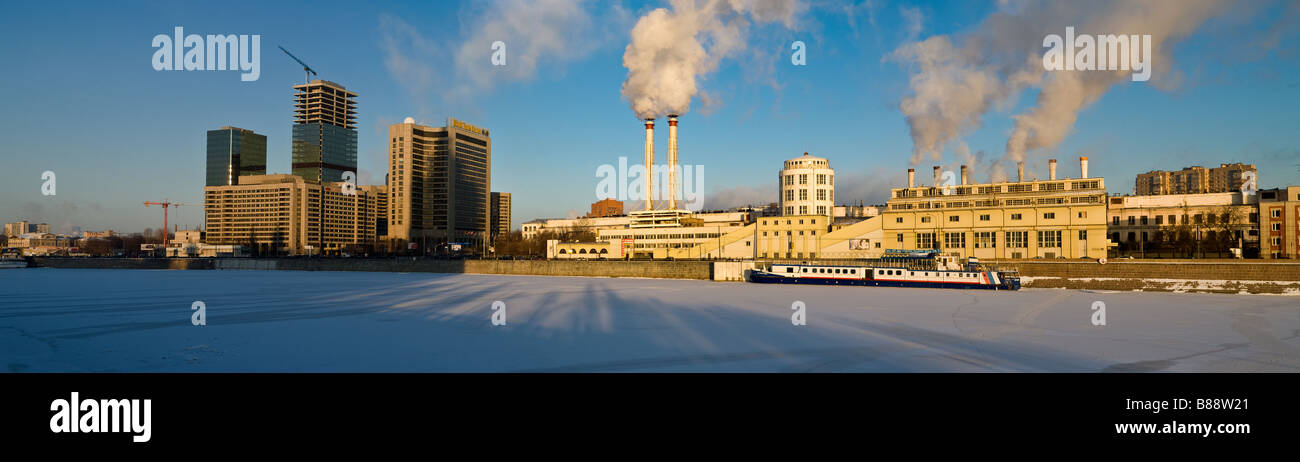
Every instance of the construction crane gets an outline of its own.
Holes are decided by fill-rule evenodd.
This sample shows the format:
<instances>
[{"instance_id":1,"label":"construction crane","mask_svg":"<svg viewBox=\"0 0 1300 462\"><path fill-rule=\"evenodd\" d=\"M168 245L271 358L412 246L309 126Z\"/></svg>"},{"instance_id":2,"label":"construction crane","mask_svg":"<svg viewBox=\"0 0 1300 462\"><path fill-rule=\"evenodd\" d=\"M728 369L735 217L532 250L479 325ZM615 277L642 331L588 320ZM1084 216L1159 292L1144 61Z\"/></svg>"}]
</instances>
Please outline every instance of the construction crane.
<instances>
[{"instance_id":1,"label":"construction crane","mask_svg":"<svg viewBox=\"0 0 1300 462\"><path fill-rule=\"evenodd\" d=\"M151 205L156 205L161 206L164 212L162 233L163 247L166 248L168 241L168 207L193 206L197 206L201 204L195 204L172 202L165 199L161 202L149 201L145 201L144 204L147 207Z\"/></svg>"},{"instance_id":2,"label":"construction crane","mask_svg":"<svg viewBox=\"0 0 1300 462\"><path fill-rule=\"evenodd\" d=\"M310 79L312 75L318 75L317 72L312 69L304 62L285 49L281 46L276 46L299 64L302 65L305 72L305 83L310 83Z\"/></svg>"}]
</instances>

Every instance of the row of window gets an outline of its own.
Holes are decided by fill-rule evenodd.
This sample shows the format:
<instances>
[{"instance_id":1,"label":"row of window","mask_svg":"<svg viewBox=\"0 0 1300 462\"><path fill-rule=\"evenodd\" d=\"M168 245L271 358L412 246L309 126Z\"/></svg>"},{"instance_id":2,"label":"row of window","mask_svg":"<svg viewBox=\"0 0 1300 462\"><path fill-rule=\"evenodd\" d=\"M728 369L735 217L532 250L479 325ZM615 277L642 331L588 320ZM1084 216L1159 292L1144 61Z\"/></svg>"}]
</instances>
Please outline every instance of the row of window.
<instances>
[{"instance_id":1,"label":"row of window","mask_svg":"<svg viewBox=\"0 0 1300 462\"><path fill-rule=\"evenodd\" d=\"M1189 215L1185 214L1181 215L1181 224L1214 224L1219 223L1228 224L1232 222L1230 213L1224 213L1222 214L1201 214ZM1129 226L1150 224L1150 218L1147 216L1127 216L1127 223ZM1166 215L1154 215L1154 225L1160 225L1166 224ZM1167 216L1167 224L1172 225L1177 224L1179 215L1171 214ZM1249 223L1258 223L1260 218L1256 212L1249 215ZM1120 225L1121 216L1112 216L1112 225L1116 226ZM1273 210L1273 218L1280 217L1280 210Z\"/></svg>"},{"instance_id":2,"label":"row of window","mask_svg":"<svg viewBox=\"0 0 1300 462\"><path fill-rule=\"evenodd\" d=\"M1036 231L1038 247L1061 247L1063 243L1063 232L1059 230ZM1027 248L1029 240L1029 231L1008 231L1004 233L1006 248ZM997 248L996 232L974 232L973 236L974 240L973 248ZM943 233L943 248L965 248L967 244L966 233L961 232ZM916 249L929 249L938 248L937 233L918 233L914 235ZM1078 230L1078 237L1080 241L1087 241L1087 230ZM903 244L904 234L896 234L897 243Z\"/></svg>"}]
</instances>

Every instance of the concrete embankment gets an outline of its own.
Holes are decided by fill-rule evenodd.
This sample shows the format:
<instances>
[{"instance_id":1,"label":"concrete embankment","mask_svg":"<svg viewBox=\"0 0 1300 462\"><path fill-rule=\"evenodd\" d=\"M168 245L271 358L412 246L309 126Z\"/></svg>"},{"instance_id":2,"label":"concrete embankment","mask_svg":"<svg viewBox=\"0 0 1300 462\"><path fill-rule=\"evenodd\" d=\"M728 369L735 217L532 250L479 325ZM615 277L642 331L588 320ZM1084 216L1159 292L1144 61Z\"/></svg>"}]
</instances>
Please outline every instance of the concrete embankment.
<instances>
[{"instance_id":1,"label":"concrete embankment","mask_svg":"<svg viewBox=\"0 0 1300 462\"><path fill-rule=\"evenodd\" d=\"M417 272L534 275L599 277L629 277L708 280L712 278L712 262L702 261L573 261L551 260L449 260L404 258L378 259L240 258L205 259L123 258L35 258L36 266L60 268L143 269L289 270L306 271Z\"/></svg>"},{"instance_id":2,"label":"concrete embankment","mask_svg":"<svg viewBox=\"0 0 1300 462\"><path fill-rule=\"evenodd\" d=\"M374 259L240 258L204 259L35 258L36 266L64 268L143 269L187 269L407 272L498 274L594 277L627 277L706 280L738 280L745 269L753 268L749 262L668 261L478 260L445 260L404 258ZM1024 278L1024 287L1143 291L1300 294L1300 263L1249 261L1112 261L1105 265L1082 261L1022 261L985 262L1001 269L1016 269Z\"/></svg>"}]
</instances>

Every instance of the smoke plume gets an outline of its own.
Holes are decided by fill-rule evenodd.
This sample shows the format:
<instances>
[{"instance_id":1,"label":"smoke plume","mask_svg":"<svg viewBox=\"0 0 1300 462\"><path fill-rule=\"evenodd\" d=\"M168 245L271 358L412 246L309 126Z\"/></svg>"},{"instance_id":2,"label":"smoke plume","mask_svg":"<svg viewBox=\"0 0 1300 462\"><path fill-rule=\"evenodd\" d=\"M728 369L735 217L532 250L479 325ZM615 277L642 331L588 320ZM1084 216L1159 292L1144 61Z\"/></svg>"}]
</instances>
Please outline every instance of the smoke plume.
<instances>
[{"instance_id":1,"label":"smoke plume","mask_svg":"<svg viewBox=\"0 0 1300 462\"><path fill-rule=\"evenodd\" d=\"M1178 83L1172 74L1172 47L1224 9L1227 0L1191 0L1172 2L1150 2L1139 0L1106 0L1089 2L1049 2L1041 1L1003 2L1004 9L993 14L973 30L958 37L960 46L947 36L936 36L904 45L887 57L909 65L914 72L910 79L912 94L899 103L913 139L912 165L927 159L941 160L943 151L968 133L981 127L983 116L991 110L1008 108L1023 89L1038 88L1037 102L1027 112L1012 116L1015 125L1008 139L1004 156L990 166L990 176L996 179L1005 176L999 173L1025 159L1028 152L1056 148L1070 132L1080 111L1091 105L1118 83L1130 80L1131 71L1045 71L1042 63L1044 38L1049 34L1063 35L1066 27L1074 27L1078 34L1135 34L1151 36L1152 79L1148 82L1166 90Z\"/></svg>"},{"instance_id":2,"label":"smoke plume","mask_svg":"<svg viewBox=\"0 0 1300 462\"><path fill-rule=\"evenodd\" d=\"M692 98L700 94L699 79L717 70L720 61L745 49L751 24L779 23L793 29L795 17L807 7L798 0L671 0L671 9L657 8L642 16L631 31L631 42L626 49L622 60L629 73L622 87L622 94L638 118L651 118L671 113L684 114L689 111Z\"/></svg>"}]
</instances>

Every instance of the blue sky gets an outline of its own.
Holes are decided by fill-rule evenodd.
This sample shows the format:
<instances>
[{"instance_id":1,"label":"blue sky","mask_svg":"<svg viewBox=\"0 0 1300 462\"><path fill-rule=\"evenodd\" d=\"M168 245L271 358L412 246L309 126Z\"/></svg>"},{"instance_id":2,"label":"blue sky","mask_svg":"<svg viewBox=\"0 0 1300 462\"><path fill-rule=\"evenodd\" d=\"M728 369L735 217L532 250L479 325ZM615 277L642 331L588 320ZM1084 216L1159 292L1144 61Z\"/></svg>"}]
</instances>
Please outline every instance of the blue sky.
<instances>
[{"instance_id":1,"label":"blue sky","mask_svg":"<svg viewBox=\"0 0 1300 462\"><path fill-rule=\"evenodd\" d=\"M508 70L466 67L463 60L490 61L490 35L513 17L496 2L230 2L12 3L0 19L1 88L6 96L0 120L0 219L48 222L58 231L112 229L129 232L160 226L159 210L141 205L148 199L201 203L206 130L232 124L267 135L270 172L289 172L292 85L302 82L302 69L275 47L282 44L329 79L358 93L359 164L362 183L383 182L386 127L410 115L425 124L440 125L450 116L490 129L493 137L493 190L514 192L514 223L584 211L595 198L597 166L641 157L642 130L619 90L628 72L621 59L636 20L667 1L584 2L578 18L566 15L560 45L530 54L529 31L507 30ZM699 82L712 104L696 99L680 123L680 161L705 167L704 203L719 206L775 201L775 178L783 160L807 152L828 158L839 175L838 202L884 203L886 188L902 185L913 145L899 103L911 93L908 66L886 57L906 43L939 35L961 38L1000 8L998 2L814 1L790 25L753 23L742 51L726 58ZM1111 193L1130 192L1136 172L1241 161L1257 164L1262 188L1300 184L1300 69L1294 13L1282 2L1254 2L1251 11L1231 10L1209 20L1171 51L1180 84L1165 88L1145 82L1119 83L1082 111L1063 143L1029 156L1028 168L1045 176L1047 157L1060 158L1061 175L1077 176L1076 156L1090 156L1092 176L1105 176ZM150 67L153 35L170 33L177 25L194 34L261 34L261 76L256 82L241 82L236 71L160 72ZM1007 105L990 111L961 140L992 159L1001 156L1015 116L1033 106L1036 92L1030 87ZM201 206L173 212L171 222L190 227L202 223ZM807 44L807 66L790 65L790 43L799 39ZM42 171L57 173L57 196L40 195ZM657 154L666 155L666 136L660 136ZM923 179L932 161L915 166ZM956 162L948 152L941 163Z\"/></svg>"}]
</instances>

